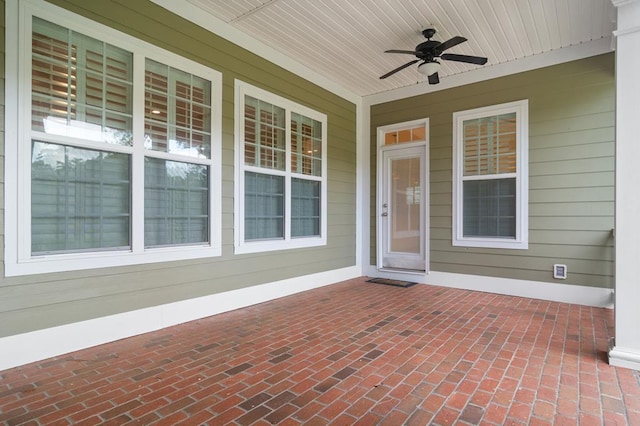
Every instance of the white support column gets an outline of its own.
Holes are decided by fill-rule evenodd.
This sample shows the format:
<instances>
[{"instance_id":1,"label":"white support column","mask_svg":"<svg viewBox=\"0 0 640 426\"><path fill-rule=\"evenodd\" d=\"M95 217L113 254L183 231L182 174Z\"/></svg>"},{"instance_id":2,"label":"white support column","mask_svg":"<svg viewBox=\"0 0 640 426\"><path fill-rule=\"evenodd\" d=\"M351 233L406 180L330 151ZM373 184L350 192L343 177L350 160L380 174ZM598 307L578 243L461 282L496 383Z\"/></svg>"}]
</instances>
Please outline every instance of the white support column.
<instances>
[{"instance_id":1,"label":"white support column","mask_svg":"<svg viewBox=\"0 0 640 426\"><path fill-rule=\"evenodd\" d=\"M640 39L640 0L611 0L617 8L617 20L618 28L614 33L616 40L616 138L615 243L615 341L609 352L609 361L611 365L640 370L640 194L638 187L640 180Z\"/></svg>"}]
</instances>

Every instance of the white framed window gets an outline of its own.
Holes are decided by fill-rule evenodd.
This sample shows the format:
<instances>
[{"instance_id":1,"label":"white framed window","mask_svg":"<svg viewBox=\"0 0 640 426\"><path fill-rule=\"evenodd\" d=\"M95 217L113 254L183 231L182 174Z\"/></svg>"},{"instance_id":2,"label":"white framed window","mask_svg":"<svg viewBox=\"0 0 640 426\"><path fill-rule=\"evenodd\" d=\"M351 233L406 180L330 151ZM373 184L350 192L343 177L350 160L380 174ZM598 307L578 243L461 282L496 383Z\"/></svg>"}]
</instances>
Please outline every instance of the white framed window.
<instances>
[{"instance_id":1,"label":"white framed window","mask_svg":"<svg viewBox=\"0 0 640 426\"><path fill-rule=\"evenodd\" d=\"M5 275L10 276L186 259L220 255L221 143L221 73L39 0L8 4L7 33L13 35L7 42L6 170L5 174L7 206L5 228L7 241Z\"/></svg>"},{"instance_id":2,"label":"white framed window","mask_svg":"<svg viewBox=\"0 0 640 426\"><path fill-rule=\"evenodd\" d=\"M521 249L528 249L528 100L513 102L453 113L453 191L452 244L458 246Z\"/></svg>"},{"instance_id":3,"label":"white framed window","mask_svg":"<svg viewBox=\"0 0 640 426\"><path fill-rule=\"evenodd\" d=\"M326 210L327 176L326 146L327 142L327 119L326 115L236 79L235 85L236 103L235 121L236 125L236 139L235 160L236 168L235 191L235 253L247 253L326 245L327 216Z\"/></svg>"}]
</instances>

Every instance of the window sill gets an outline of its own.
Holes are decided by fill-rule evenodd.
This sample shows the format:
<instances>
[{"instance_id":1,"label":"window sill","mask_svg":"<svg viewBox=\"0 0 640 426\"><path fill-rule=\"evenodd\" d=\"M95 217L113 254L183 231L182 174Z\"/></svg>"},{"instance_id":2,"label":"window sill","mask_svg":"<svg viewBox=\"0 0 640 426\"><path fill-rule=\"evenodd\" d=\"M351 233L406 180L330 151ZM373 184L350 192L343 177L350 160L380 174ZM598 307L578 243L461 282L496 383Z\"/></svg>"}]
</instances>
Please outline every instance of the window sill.
<instances>
[{"instance_id":1,"label":"window sill","mask_svg":"<svg viewBox=\"0 0 640 426\"><path fill-rule=\"evenodd\" d=\"M481 238L467 238L463 239L455 239L451 242L453 246L464 247L487 248L512 249L524 250L528 249L528 241L521 241L510 239L493 239Z\"/></svg>"},{"instance_id":2,"label":"window sill","mask_svg":"<svg viewBox=\"0 0 640 426\"><path fill-rule=\"evenodd\" d=\"M294 249L325 246L327 245L326 238L318 237L313 238L307 238L293 239L288 241L282 240L272 240L249 242L235 245L235 254L244 254L266 252L273 251Z\"/></svg>"},{"instance_id":3,"label":"window sill","mask_svg":"<svg viewBox=\"0 0 640 426\"><path fill-rule=\"evenodd\" d=\"M81 253L50 255L46 255L12 261L8 259L5 265L5 277L20 276L49 273L95 269L109 267L129 266L172 261L187 260L221 256L221 247L207 246L170 247L147 249L139 253L134 253L130 251Z\"/></svg>"}]
</instances>

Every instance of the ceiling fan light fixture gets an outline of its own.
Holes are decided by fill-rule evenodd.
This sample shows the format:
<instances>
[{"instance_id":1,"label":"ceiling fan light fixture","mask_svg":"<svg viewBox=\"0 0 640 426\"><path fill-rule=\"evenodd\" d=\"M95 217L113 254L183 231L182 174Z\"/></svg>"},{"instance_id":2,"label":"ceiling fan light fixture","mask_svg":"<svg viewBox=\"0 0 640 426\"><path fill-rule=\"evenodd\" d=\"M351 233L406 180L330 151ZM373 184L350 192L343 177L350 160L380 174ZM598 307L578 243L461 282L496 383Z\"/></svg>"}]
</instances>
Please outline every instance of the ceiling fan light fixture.
<instances>
[{"instance_id":1,"label":"ceiling fan light fixture","mask_svg":"<svg viewBox=\"0 0 640 426\"><path fill-rule=\"evenodd\" d=\"M424 62L418 66L418 72L426 76L430 76L439 71L440 67L440 63L436 61L431 61L433 62Z\"/></svg>"}]
</instances>

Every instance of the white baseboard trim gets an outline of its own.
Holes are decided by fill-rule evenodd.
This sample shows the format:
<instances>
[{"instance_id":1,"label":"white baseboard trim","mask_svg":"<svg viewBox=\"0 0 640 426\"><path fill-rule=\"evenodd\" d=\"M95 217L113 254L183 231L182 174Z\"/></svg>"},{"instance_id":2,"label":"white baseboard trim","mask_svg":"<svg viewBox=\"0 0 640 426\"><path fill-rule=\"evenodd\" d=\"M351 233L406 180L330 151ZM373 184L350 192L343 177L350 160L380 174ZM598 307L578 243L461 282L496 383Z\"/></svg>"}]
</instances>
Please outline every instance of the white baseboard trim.
<instances>
[{"instance_id":1,"label":"white baseboard trim","mask_svg":"<svg viewBox=\"0 0 640 426\"><path fill-rule=\"evenodd\" d=\"M274 282L182 301L69 324L6 337L0 339L0 370L7 369L82 349L149 332L190 321L241 308L361 276L360 267L354 266L345 268Z\"/></svg>"},{"instance_id":2,"label":"white baseboard trim","mask_svg":"<svg viewBox=\"0 0 640 426\"><path fill-rule=\"evenodd\" d=\"M372 276L398 279L433 285L523 297L589 306L613 308L613 290L609 289L567 284L561 284L535 281L511 279L433 271L426 273L422 273L386 271L379 271L375 266L371 265L364 271L367 276Z\"/></svg>"},{"instance_id":3,"label":"white baseboard trim","mask_svg":"<svg viewBox=\"0 0 640 426\"><path fill-rule=\"evenodd\" d=\"M613 366L627 368L640 371L640 352L636 351L626 348L621 348L613 345L609 352L609 364Z\"/></svg>"}]
</instances>

